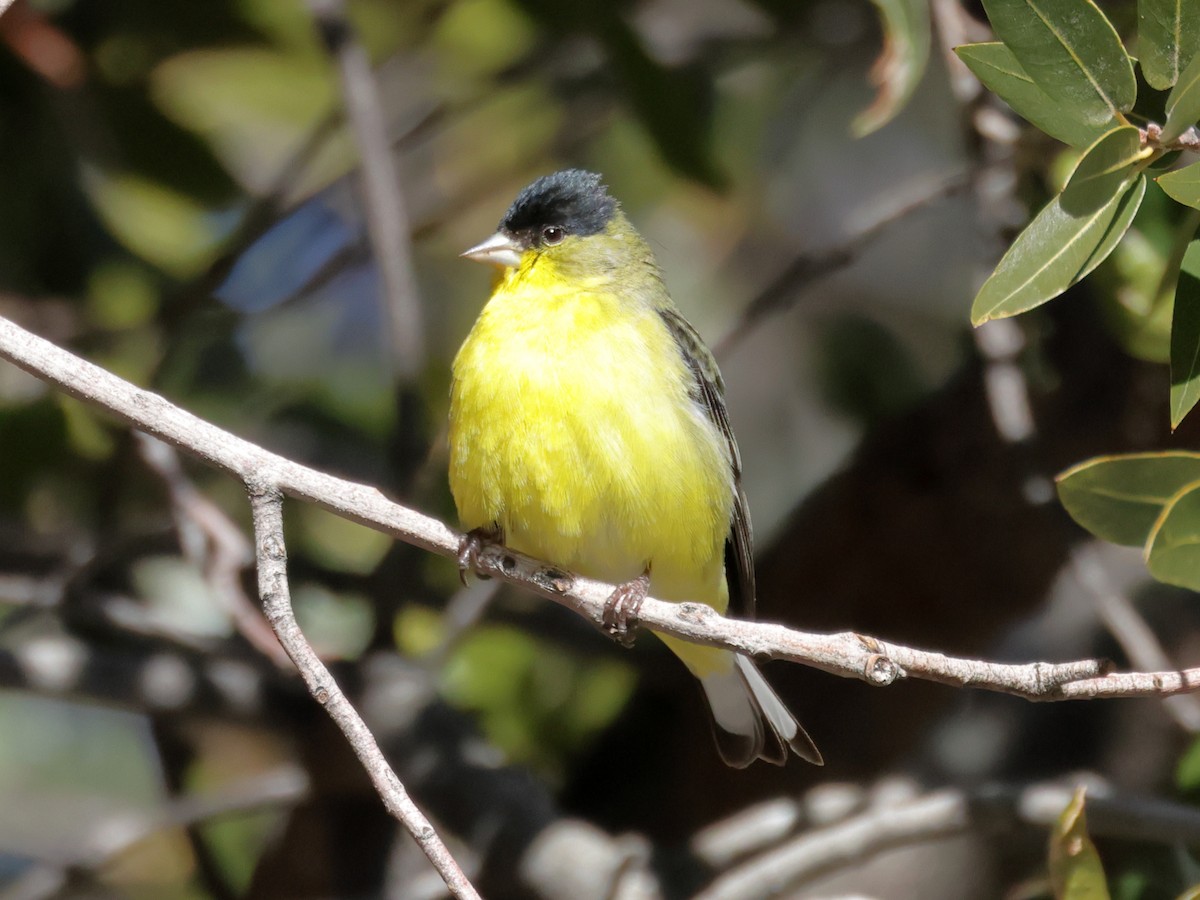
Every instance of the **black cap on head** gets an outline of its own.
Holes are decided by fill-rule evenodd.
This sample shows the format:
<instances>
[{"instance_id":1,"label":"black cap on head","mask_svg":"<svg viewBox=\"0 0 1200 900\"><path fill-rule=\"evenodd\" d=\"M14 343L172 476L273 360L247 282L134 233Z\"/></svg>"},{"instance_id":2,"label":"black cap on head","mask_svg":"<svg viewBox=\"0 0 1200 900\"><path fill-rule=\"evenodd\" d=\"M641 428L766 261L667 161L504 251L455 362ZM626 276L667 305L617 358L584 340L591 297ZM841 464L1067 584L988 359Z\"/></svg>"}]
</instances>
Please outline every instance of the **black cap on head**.
<instances>
[{"instance_id":1,"label":"black cap on head","mask_svg":"<svg viewBox=\"0 0 1200 900\"><path fill-rule=\"evenodd\" d=\"M574 235L590 235L603 231L617 209L617 202L609 195L600 175L577 169L569 169L540 178L522 190L509 209L500 225L501 230L513 235L528 235L536 242L542 228L546 226L557 226Z\"/></svg>"}]
</instances>

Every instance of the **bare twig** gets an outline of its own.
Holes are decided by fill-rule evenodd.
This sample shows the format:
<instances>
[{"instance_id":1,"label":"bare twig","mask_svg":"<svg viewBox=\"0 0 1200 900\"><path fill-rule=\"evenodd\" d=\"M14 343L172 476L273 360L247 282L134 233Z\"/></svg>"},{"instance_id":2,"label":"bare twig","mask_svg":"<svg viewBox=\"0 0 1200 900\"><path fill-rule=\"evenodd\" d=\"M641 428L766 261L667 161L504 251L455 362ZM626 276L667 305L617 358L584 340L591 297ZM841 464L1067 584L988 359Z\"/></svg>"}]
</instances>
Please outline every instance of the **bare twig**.
<instances>
[{"instance_id":1,"label":"bare twig","mask_svg":"<svg viewBox=\"0 0 1200 900\"><path fill-rule=\"evenodd\" d=\"M186 556L201 568L237 629L248 642L277 665L290 668L290 661L257 606L247 595L242 584L241 573L254 559L254 551L249 541L237 525L187 478L174 448L142 432L135 432L135 439L141 459L162 479L168 490L182 547ZM197 540L188 539L194 533Z\"/></svg>"},{"instance_id":2,"label":"bare twig","mask_svg":"<svg viewBox=\"0 0 1200 900\"><path fill-rule=\"evenodd\" d=\"M923 182L909 195L896 199L880 213L845 240L818 253L800 253L751 300L732 329L715 344L713 353L719 358L724 357L768 316L791 306L805 289L852 264L871 243L877 239L891 226L911 215L966 188L969 184L968 173L954 172L928 182Z\"/></svg>"},{"instance_id":3,"label":"bare twig","mask_svg":"<svg viewBox=\"0 0 1200 900\"><path fill-rule=\"evenodd\" d=\"M406 789L384 757L373 735L303 635L293 613L286 569L286 550L283 533L282 496L270 477L247 481L254 522L259 584L265 613L285 649L299 670L311 694L328 712L348 740L390 813L404 825L440 874L456 898L478 898L477 893L432 825L411 799Z\"/></svg>"},{"instance_id":4,"label":"bare twig","mask_svg":"<svg viewBox=\"0 0 1200 900\"><path fill-rule=\"evenodd\" d=\"M951 685L977 687L1040 701L1093 698L1167 696L1200 690L1200 667L1178 671L1110 673L1111 664L1103 660L1009 665L952 657L895 644L850 632L823 634L794 631L779 625L725 619L704 604L675 604L648 598L641 608L641 623L657 631L701 644L726 647L755 656L787 659L875 685L886 685L908 676ZM0 318L0 356L86 401L101 406L138 427L253 485L272 485L285 494L317 504L341 516L392 535L425 550L456 559L462 535L437 520L387 500L377 489L319 473L235 436ZM605 607L613 586L562 572L503 548L492 546L479 555L479 570L570 607L602 628Z\"/></svg>"},{"instance_id":5,"label":"bare twig","mask_svg":"<svg viewBox=\"0 0 1200 900\"><path fill-rule=\"evenodd\" d=\"M1072 550L1071 565L1076 577L1092 596L1099 614L1109 632L1119 643L1133 666L1144 669L1170 669L1172 662L1153 631L1124 592L1117 590L1092 544L1086 544ZM1193 695L1180 695L1163 699L1164 707L1180 727L1191 734L1200 731L1200 697Z\"/></svg>"},{"instance_id":6,"label":"bare twig","mask_svg":"<svg viewBox=\"0 0 1200 900\"><path fill-rule=\"evenodd\" d=\"M423 370L425 353L422 317L411 252L411 229L401 188L393 161L382 104L366 51L347 19L343 0L309 0L309 7L317 23L321 36L339 71L344 101L361 158L362 194L368 230L376 264L380 269L390 329L392 358L402 381L409 381Z\"/></svg>"}]
</instances>

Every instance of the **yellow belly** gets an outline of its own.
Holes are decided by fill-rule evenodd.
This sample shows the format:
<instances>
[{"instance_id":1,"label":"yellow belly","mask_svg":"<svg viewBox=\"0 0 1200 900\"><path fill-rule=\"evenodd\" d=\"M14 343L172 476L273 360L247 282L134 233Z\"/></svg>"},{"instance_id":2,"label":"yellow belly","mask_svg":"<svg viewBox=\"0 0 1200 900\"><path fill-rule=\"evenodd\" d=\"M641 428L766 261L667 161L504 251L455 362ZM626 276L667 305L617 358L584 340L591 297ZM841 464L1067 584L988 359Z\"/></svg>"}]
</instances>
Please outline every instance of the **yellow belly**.
<instances>
[{"instance_id":1,"label":"yellow belly","mask_svg":"<svg viewBox=\"0 0 1200 900\"><path fill-rule=\"evenodd\" d=\"M549 292L543 288L534 293L517 289L496 293L455 359L450 422L450 484L464 528L501 525L507 546L587 576L613 582L625 582L650 568L652 594L664 599L701 601L724 611L727 601L723 559L733 500L731 467L723 439L689 394L690 374L659 314L601 293Z\"/></svg>"}]
</instances>

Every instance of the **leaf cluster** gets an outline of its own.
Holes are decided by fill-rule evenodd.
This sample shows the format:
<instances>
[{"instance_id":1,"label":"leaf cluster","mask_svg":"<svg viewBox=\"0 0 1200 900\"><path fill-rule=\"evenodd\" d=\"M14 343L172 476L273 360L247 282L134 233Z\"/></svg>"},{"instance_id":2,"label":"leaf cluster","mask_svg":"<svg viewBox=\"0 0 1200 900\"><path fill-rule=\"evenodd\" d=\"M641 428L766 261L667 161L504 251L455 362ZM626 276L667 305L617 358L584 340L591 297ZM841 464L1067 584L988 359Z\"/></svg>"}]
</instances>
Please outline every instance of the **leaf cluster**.
<instances>
[{"instance_id":1,"label":"leaf cluster","mask_svg":"<svg viewBox=\"0 0 1200 900\"><path fill-rule=\"evenodd\" d=\"M1142 205L1151 177L1169 198L1193 210L1200 210L1200 162L1164 172L1184 153L1200 149L1200 4L1179 0L1139 0L1136 60L1104 12L1090 0L983 0L998 41L960 46L955 52L981 82L1037 128L1081 152L1065 185L1019 234L977 294L971 311L974 324L1023 313L1056 298L1096 269L1121 244ZM1142 545L1150 572L1163 582L1200 590L1200 455L1187 452L1095 458L1060 475L1059 495L1068 512L1089 531L1114 543ZM1200 219L1194 213L1181 216L1172 240L1176 247L1156 280L1168 290L1174 286L1170 341L1172 427L1178 426L1200 397Z\"/></svg>"}]
</instances>

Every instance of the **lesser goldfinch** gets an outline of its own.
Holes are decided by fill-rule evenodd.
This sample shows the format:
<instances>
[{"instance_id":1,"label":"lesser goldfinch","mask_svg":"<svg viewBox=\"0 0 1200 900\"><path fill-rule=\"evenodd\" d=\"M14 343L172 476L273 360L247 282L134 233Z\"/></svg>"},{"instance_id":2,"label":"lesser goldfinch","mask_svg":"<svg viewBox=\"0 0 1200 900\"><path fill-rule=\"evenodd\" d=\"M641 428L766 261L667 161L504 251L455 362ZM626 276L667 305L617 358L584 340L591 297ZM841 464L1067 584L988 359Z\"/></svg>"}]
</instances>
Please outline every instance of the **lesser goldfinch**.
<instances>
[{"instance_id":1,"label":"lesser goldfinch","mask_svg":"<svg viewBox=\"0 0 1200 900\"><path fill-rule=\"evenodd\" d=\"M569 169L539 179L520 192L493 236L462 254L500 267L498 284L454 360L449 419L449 483L463 527L566 570L620 585L613 602L636 605L647 591L664 600L700 602L747 617L754 615L755 593L751 530L737 447L726 413L723 381L710 351L671 301L652 252L596 174ZM783 765L789 748L811 763L823 762L816 746L747 657L658 635L700 681L710 706L720 756L739 769L758 759Z\"/></svg>"}]
</instances>

